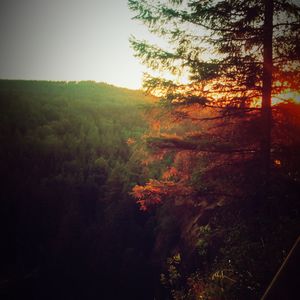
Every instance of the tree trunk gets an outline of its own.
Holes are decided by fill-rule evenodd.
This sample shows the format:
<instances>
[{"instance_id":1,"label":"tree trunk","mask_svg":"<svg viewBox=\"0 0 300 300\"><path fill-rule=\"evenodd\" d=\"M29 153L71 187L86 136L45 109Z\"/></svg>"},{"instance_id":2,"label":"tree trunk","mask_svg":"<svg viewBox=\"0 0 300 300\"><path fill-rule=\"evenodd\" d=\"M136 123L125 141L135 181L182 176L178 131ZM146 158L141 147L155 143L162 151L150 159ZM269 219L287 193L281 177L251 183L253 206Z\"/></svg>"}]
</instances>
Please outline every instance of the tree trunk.
<instances>
[{"instance_id":1,"label":"tree trunk","mask_svg":"<svg viewBox=\"0 0 300 300\"><path fill-rule=\"evenodd\" d=\"M273 0L264 0L264 13L263 36L263 70L262 93L261 120L262 127L261 146L262 169L263 183L265 186L269 180L270 172L271 148L271 133L272 119L271 104L272 82L272 74L273 64L272 47L273 25L273 13L274 7Z\"/></svg>"}]
</instances>

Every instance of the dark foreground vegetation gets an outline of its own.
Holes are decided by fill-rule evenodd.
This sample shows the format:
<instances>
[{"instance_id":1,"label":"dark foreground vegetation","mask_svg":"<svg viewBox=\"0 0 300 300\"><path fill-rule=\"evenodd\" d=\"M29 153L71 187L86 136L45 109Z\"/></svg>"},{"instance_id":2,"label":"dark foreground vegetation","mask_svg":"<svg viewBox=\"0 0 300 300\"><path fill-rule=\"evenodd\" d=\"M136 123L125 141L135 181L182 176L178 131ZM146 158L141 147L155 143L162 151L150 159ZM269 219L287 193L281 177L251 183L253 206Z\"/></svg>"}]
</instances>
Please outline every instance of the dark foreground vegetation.
<instances>
[{"instance_id":1,"label":"dark foreground vegetation","mask_svg":"<svg viewBox=\"0 0 300 300\"><path fill-rule=\"evenodd\" d=\"M259 299L287 254L299 233L300 109L298 104L283 103L274 108L274 120L272 162L268 183L260 184L259 160L255 151L244 153L231 151L236 144L255 147L258 134L255 109L252 117L255 122L245 119L228 122L227 126L210 111L202 110L195 103L188 112L182 105L176 111L154 106L152 100L138 92L90 82L68 82L0 81L0 129L1 191L0 216L1 224L0 299L186 299ZM191 118L201 118L201 123L186 122L184 112ZM295 274L288 274L289 282L295 282Z\"/></svg>"}]
</instances>

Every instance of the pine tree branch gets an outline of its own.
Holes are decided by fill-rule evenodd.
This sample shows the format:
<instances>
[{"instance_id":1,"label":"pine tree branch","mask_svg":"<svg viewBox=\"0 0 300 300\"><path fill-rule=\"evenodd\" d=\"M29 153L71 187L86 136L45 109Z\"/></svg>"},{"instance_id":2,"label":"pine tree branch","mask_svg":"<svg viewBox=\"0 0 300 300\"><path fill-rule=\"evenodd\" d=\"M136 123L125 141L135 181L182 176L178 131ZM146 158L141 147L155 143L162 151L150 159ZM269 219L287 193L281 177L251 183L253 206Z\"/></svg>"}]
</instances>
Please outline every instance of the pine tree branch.
<instances>
[{"instance_id":1,"label":"pine tree branch","mask_svg":"<svg viewBox=\"0 0 300 300\"><path fill-rule=\"evenodd\" d=\"M152 138L147 141L148 146L152 148L161 149L171 149L181 151L191 151L211 153L221 153L225 154L244 153L254 153L258 151L257 149L240 149L228 148L228 146L209 146L211 147L201 145L197 143L186 141L174 138Z\"/></svg>"}]
</instances>

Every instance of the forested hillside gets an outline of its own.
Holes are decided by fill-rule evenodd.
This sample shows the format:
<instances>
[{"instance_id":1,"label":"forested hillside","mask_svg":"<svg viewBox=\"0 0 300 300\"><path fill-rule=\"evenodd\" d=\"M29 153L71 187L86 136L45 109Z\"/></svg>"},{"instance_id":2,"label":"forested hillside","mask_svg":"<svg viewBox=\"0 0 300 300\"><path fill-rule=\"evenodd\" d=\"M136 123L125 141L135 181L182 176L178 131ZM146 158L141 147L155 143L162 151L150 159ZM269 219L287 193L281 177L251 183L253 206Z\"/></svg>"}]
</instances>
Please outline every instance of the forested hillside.
<instances>
[{"instance_id":1,"label":"forested hillside","mask_svg":"<svg viewBox=\"0 0 300 300\"><path fill-rule=\"evenodd\" d=\"M139 154L135 152L135 142L147 128L142 114L153 99L144 96L141 92L118 88L105 84L90 82L45 82L23 81L0 81L0 117L1 205L1 253L0 294L1 299L49 299L118 299L122 295L131 299L151 299L154 276L148 257L153 243L153 226L149 224L149 217L140 213L138 206L129 194L133 186L142 181L138 159Z\"/></svg>"},{"instance_id":2,"label":"forested hillside","mask_svg":"<svg viewBox=\"0 0 300 300\"><path fill-rule=\"evenodd\" d=\"M0 82L0 135L1 189L0 216L1 224L0 299L148 299L173 300L216 299L260 299L299 234L300 106L292 101L283 102L273 107L272 158L268 183L262 185L259 171L261 163L259 153L255 148L259 145L258 110L251 106L247 119L243 113L233 119L213 109L200 107L199 103L163 106L152 97L133 91L93 82L1 81ZM295 287L296 275L288 274L289 284Z\"/></svg>"}]
</instances>

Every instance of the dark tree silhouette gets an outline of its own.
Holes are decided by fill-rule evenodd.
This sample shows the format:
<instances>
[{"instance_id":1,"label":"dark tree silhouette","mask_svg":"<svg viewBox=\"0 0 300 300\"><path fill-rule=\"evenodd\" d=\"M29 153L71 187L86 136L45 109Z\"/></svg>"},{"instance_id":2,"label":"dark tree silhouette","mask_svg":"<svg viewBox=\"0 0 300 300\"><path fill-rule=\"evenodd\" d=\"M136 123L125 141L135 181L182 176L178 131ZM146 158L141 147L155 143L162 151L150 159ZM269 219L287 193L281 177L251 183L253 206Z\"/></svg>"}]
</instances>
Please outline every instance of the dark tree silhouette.
<instances>
[{"instance_id":1,"label":"dark tree silhouette","mask_svg":"<svg viewBox=\"0 0 300 300\"><path fill-rule=\"evenodd\" d=\"M180 276L180 264L169 259L162 283L167 283L172 299L195 299L199 297L206 299L259 299L282 260L282 253L288 249L299 233L299 207L296 203L299 191L299 160L296 154L299 150L299 105L287 102L272 107L272 98L285 98L288 94L299 91L300 79L300 9L298 1L272 0L205 0L167 1L129 0L129 6L135 14L135 18L146 24L151 32L165 39L168 43L163 48L132 37L131 43L137 57L151 69L162 72L160 78L147 74L144 79L144 88L160 96L165 109L158 108L152 120L152 130L146 140L151 159L158 158L161 175L154 173L146 183L137 185L133 189L133 194L144 211L154 206L162 217L158 241L161 253L169 252L171 256L177 251L182 254L183 264ZM189 78L188 84L163 78L164 71ZM166 238L172 230L164 224L173 217L176 225L168 225L175 230L173 243ZM182 278L174 283L174 275ZM195 261L191 259L191 253L195 254ZM192 275L186 275L192 269Z\"/></svg>"},{"instance_id":2,"label":"dark tree silhouette","mask_svg":"<svg viewBox=\"0 0 300 300\"><path fill-rule=\"evenodd\" d=\"M207 107L221 108L222 113L232 116L250 113L255 105L260 108L260 144L262 181L266 182L269 177L271 145L272 112L271 103L271 97L289 91L299 89L300 51L300 9L298 1L276 0L229 0L223 1L205 0L201 1L189 0L152 1L129 0L129 8L136 13L135 19L140 20L147 25L150 31L166 39L170 46L167 50L132 37L131 43L136 55L148 66L153 69L169 71L175 74L184 74L189 75L189 84L180 84L161 78L156 78L149 75L145 77L144 86L150 91L160 91L166 104L186 104L197 103Z\"/></svg>"}]
</instances>

